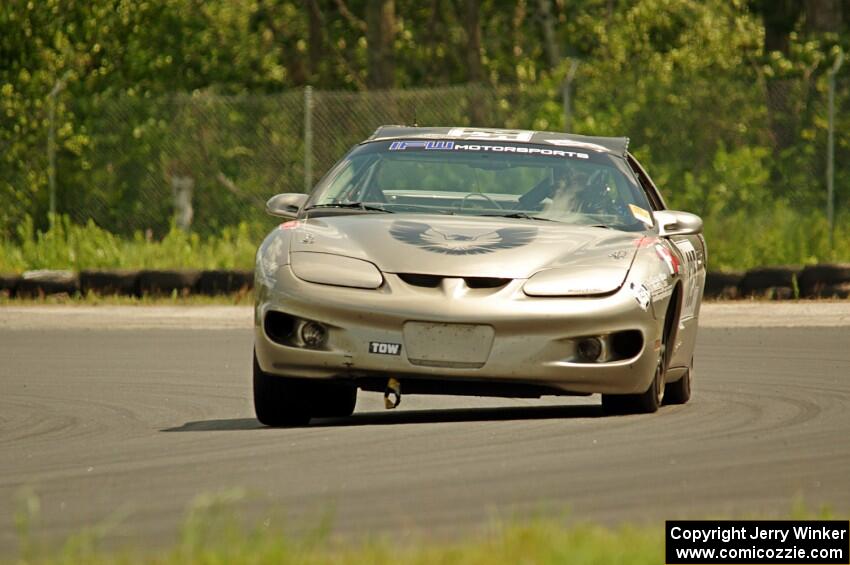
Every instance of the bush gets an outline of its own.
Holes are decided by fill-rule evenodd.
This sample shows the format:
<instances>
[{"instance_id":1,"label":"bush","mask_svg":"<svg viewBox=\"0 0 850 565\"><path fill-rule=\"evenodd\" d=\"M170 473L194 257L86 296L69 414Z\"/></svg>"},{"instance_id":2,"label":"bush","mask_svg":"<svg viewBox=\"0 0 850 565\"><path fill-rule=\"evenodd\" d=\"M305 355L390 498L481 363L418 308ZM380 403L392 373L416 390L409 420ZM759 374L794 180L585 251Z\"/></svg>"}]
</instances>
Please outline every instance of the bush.
<instances>
[{"instance_id":1,"label":"bush","mask_svg":"<svg viewBox=\"0 0 850 565\"><path fill-rule=\"evenodd\" d=\"M74 224L66 216L56 219L53 229L37 231L29 217L17 228L17 240L0 240L0 273L19 272L36 269L68 269L72 270L129 268L148 269L252 269L256 249L269 227L259 224L242 224L225 228L218 234L203 236L173 227L162 239L155 240L138 231L130 238L123 238L102 229L90 221L85 225ZM744 206L733 211L729 205L707 206L708 210L690 209L704 214L706 238L709 250L708 265L711 270L745 269L773 265L803 265L834 261L846 261L850 254L850 214L837 216L834 246L830 246L828 223L822 213L797 209L781 200L766 206ZM723 185L717 184L718 191L724 190Z\"/></svg>"},{"instance_id":2,"label":"bush","mask_svg":"<svg viewBox=\"0 0 850 565\"><path fill-rule=\"evenodd\" d=\"M218 234L203 236L172 227L162 239L155 240L139 230L130 238L122 238L100 228L91 221L84 225L74 224L66 217L56 218L53 227L45 231L35 229L31 218L27 217L18 227L16 239L0 240L0 272L18 272L34 269L68 269L72 270L120 268L169 269L251 269L256 248L268 227L258 224L241 223L236 226L226 227Z\"/></svg>"}]
</instances>

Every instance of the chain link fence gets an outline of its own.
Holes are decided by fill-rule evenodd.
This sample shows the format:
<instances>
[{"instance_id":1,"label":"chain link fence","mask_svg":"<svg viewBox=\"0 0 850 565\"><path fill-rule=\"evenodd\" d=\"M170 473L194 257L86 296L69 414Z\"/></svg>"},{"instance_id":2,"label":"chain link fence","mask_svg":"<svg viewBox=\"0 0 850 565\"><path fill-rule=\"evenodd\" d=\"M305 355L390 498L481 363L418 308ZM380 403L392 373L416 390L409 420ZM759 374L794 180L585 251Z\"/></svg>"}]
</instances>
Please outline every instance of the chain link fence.
<instances>
[{"instance_id":1,"label":"chain link fence","mask_svg":"<svg viewBox=\"0 0 850 565\"><path fill-rule=\"evenodd\" d=\"M560 130L566 121L577 131L602 135L631 135L633 149L649 168L672 204L710 215L721 211L701 205L728 179L724 201L738 202L744 189L752 191L750 206L782 196L795 206L826 211L827 119L827 81L794 80L726 85L736 100L722 106L696 85L672 88L641 100L630 100L630 89L611 86L608 93L585 90L580 68L571 87L570 116L564 116L563 85L496 88L474 84L440 88L360 92L329 92L304 89L280 93L225 96L208 93L147 98L124 96L101 101L65 100L61 108L76 124L73 135L58 133L64 140L56 156L56 210L79 223L92 222L112 232L127 235L144 231L157 238L173 225L206 234L243 222L264 222L263 203L274 193L303 191L316 182L346 151L383 124L456 125ZM28 215L42 226L47 215L46 176L48 157L36 149L21 170L0 170L0 182L16 190L28 182L38 188L1 203L0 233L13 234L15 225ZM836 219L850 206L850 79L840 74L836 80L835 169Z\"/></svg>"},{"instance_id":2,"label":"chain link fence","mask_svg":"<svg viewBox=\"0 0 850 565\"><path fill-rule=\"evenodd\" d=\"M343 154L383 124L496 125L521 128L525 120L515 112L515 93L469 85L443 88L363 92L326 92L309 89L266 95L220 96L206 94L145 98L124 97L102 103L86 125L87 142L78 156L65 151L57 161L57 212L81 223L91 220L110 231L121 233L150 230L156 235L168 230L171 224L205 233L244 221L253 222L263 218L263 204L274 193L307 191ZM89 114L93 109L71 105L69 110L79 115ZM544 92L525 96L523 102L534 105Z\"/></svg>"}]
</instances>

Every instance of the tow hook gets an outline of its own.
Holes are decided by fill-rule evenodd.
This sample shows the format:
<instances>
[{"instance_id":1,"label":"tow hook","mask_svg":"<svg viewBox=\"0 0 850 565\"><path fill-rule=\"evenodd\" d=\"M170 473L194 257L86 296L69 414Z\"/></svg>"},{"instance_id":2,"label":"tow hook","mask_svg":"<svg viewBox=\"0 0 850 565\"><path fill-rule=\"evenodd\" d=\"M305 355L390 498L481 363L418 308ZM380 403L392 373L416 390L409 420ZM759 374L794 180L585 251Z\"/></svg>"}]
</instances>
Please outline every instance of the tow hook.
<instances>
[{"instance_id":1,"label":"tow hook","mask_svg":"<svg viewBox=\"0 0 850 565\"><path fill-rule=\"evenodd\" d=\"M394 409L401 403L401 384L396 378L389 378L384 393L385 409Z\"/></svg>"}]
</instances>

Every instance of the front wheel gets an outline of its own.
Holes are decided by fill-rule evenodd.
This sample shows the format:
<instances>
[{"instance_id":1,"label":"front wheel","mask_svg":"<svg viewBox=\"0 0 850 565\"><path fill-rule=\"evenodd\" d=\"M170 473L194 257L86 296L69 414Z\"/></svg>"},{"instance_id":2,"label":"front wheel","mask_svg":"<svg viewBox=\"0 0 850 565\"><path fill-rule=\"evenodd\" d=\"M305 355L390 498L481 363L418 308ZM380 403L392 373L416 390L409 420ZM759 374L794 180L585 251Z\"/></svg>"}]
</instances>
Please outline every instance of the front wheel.
<instances>
[{"instance_id":1,"label":"front wheel","mask_svg":"<svg viewBox=\"0 0 850 565\"><path fill-rule=\"evenodd\" d=\"M691 396L691 391L694 367L693 369L693 358L686 373L678 380L666 385L665 390L664 403L670 405L684 404L688 402Z\"/></svg>"},{"instance_id":2,"label":"front wheel","mask_svg":"<svg viewBox=\"0 0 850 565\"><path fill-rule=\"evenodd\" d=\"M253 365L253 387L254 405L256 417L262 424L274 427L307 425L311 417L309 391L306 384L303 380L269 375L261 370L254 352Z\"/></svg>"},{"instance_id":3,"label":"front wheel","mask_svg":"<svg viewBox=\"0 0 850 565\"><path fill-rule=\"evenodd\" d=\"M357 387L350 383L342 381L331 381L327 382L314 382L313 413L313 417L325 417L329 418L338 417L347 417L352 415L355 408L357 396Z\"/></svg>"},{"instance_id":4,"label":"front wheel","mask_svg":"<svg viewBox=\"0 0 850 565\"><path fill-rule=\"evenodd\" d=\"M664 362L665 354L662 346L653 380L647 390L638 394L614 395L602 394L602 406L607 413L615 414L655 413L662 404L665 395L664 376Z\"/></svg>"}]
</instances>

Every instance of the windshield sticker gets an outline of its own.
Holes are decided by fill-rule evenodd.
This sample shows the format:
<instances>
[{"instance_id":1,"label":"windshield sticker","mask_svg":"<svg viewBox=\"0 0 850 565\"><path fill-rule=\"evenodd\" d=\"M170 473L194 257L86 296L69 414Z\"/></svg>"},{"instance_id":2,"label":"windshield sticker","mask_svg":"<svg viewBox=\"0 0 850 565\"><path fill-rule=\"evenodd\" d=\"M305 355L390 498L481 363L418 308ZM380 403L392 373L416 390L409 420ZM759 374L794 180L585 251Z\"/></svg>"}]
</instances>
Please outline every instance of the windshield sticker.
<instances>
[{"instance_id":1,"label":"windshield sticker","mask_svg":"<svg viewBox=\"0 0 850 565\"><path fill-rule=\"evenodd\" d=\"M563 139L548 139L544 142L554 145L564 147L575 147L587 149L600 152L604 152L607 151L605 147L597 144L579 141Z\"/></svg>"},{"instance_id":2,"label":"windshield sticker","mask_svg":"<svg viewBox=\"0 0 850 565\"><path fill-rule=\"evenodd\" d=\"M648 211L640 207L633 204L629 204L629 208L633 216L638 220L651 227L653 224L652 216Z\"/></svg>"},{"instance_id":3,"label":"windshield sticker","mask_svg":"<svg viewBox=\"0 0 850 565\"><path fill-rule=\"evenodd\" d=\"M452 150L454 147L454 141L420 140L412 140L408 141L396 141L392 142L389 148L390 151L395 151L404 150L409 148L414 149L437 150Z\"/></svg>"},{"instance_id":4,"label":"windshield sticker","mask_svg":"<svg viewBox=\"0 0 850 565\"><path fill-rule=\"evenodd\" d=\"M454 137L486 141L517 141L526 142L531 141L534 132L521 130L482 130L463 128L453 128L448 133L448 137Z\"/></svg>"},{"instance_id":5,"label":"windshield sticker","mask_svg":"<svg viewBox=\"0 0 850 565\"><path fill-rule=\"evenodd\" d=\"M427 251L449 255L472 255L489 253L499 250L510 249L526 245L535 239L537 235L537 228L503 228L486 232L472 233L447 233L424 223L412 221L395 221L390 229L390 234L397 240L407 244L415 246Z\"/></svg>"},{"instance_id":6,"label":"windshield sticker","mask_svg":"<svg viewBox=\"0 0 850 565\"><path fill-rule=\"evenodd\" d=\"M454 141L436 140L406 140L392 142L389 147L389 151L422 150L464 151L524 154L574 158L579 159L591 159L587 153L565 150L520 146L498 145L486 145L459 143Z\"/></svg>"},{"instance_id":7,"label":"windshield sticker","mask_svg":"<svg viewBox=\"0 0 850 565\"><path fill-rule=\"evenodd\" d=\"M589 159L589 155L585 153L552 149L520 146L511 146L464 144L456 144L454 150L473 151L483 151L525 154L536 154L548 156L569 157L583 159Z\"/></svg>"}]
</instances>

